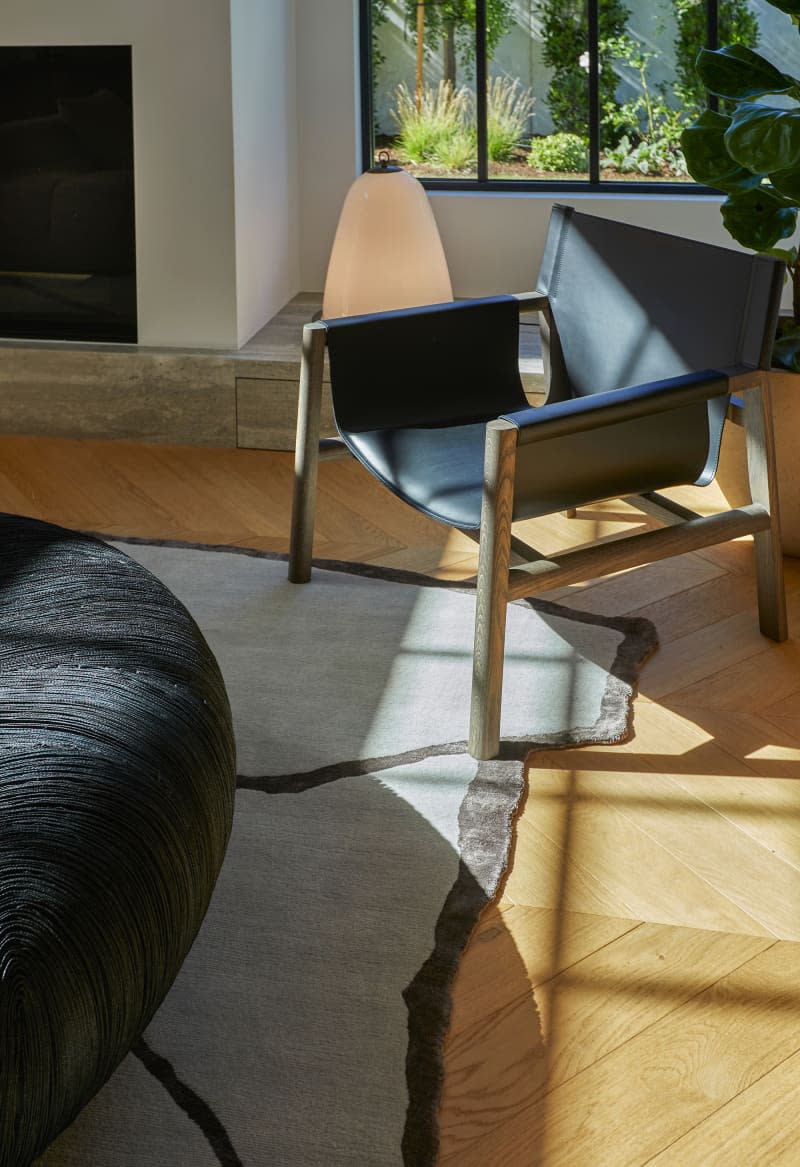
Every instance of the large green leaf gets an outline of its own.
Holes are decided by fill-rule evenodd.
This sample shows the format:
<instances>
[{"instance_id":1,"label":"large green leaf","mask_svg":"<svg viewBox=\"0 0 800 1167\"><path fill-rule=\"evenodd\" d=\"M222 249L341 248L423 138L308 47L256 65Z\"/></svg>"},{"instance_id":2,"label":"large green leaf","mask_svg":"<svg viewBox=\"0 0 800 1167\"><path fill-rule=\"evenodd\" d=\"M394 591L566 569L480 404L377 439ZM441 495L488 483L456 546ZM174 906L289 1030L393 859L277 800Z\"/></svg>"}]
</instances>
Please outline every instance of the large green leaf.
<instances>
[{"instance_id":1,"label":"large green leaf","mask_svg":"<svg viewBox=\"0 0 800 1167\"><path fill-rule=\"evenodd\" d=\"M800 165L800 109L777 109L759 104L742 102L733 112L730 125L724 135L725 146L730 154L739 164L756 173L770 173L790 169Z\"/></svg>"},{"instance_id":2,"label":"large green leaf","mask_svg":"<svg viewBox=\"0 0 800 1167\"><path fill-rule=\"evenodd\" d=\"M761 55L742 44L732 44L717 50L701 50L697 58L696 67L698 75L708 89L717 95L735 100L746 100L769 94L784 94L799 86L800 82L779 70Z\"/></svg>"},{"instance_id":3,"label":"large green leaf","mask_svg":"<svg viewBox=\"0 0 800 1167\"><path fill-rule=\"evenodd\" d=\"M710 110L705 110L695 123L684 130L681 136L681 145L689 172L696 181L728 192L760 184L762 176L754 174L733 159L726 148L724 136L731 123L731 118Z\"/></svg>"},{"instance_id":4,"label":"large green leaf","mask_svg":"<svg viewBox=\"0 0 800 1167\"><path fill-rule=\"evenodd\" d=\"M798 251L797 247L783 248L776 247L767 249L763 254L780 260L786 264L788 268L793 269L797 263Z\"/></svg>"},{"instance_id":5,"label":"large green leaf","mask_svg":"<svg viewBox=\"0 0 800 1167\"><path fill-rule=\"evenodd\" d=\"M791 200L795 204L800 205L800 166L790 169L773 172L769 177L771 183L780 194Z\"/></svg>"},{"instance_id":6,"label":"large green leaf","mask_svg":"<svg viewBox=\"0 0 800 1167\"><path fill-rule=\"evenodd\" d=\"M766 186L760 188L734 192L723 202L721 209L724 225L733 238L749 249L761 252L772 249L779 240L793 235L797 221L797 211L785 205L785 201L771 192Z\"/></svg>"}]
</instances>

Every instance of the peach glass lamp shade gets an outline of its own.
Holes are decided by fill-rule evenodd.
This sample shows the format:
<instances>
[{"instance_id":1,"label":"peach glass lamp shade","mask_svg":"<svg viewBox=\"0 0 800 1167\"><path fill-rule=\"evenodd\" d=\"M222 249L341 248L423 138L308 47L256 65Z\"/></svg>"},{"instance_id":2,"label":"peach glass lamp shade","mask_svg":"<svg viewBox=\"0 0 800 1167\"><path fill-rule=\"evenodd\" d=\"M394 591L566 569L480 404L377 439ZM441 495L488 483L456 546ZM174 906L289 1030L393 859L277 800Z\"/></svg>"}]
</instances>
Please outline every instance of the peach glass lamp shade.
<instances>
[{"instance_id":1,"label":"peach glass lamp shade","mask_svg":"<svg viewBox=\"0 0 800 1167\"><path fill-rule=\"evenodd\" d=\"M332 248L325 284L322 312L323 319L452 301L453 293L445 256L433 213L421 183L400 168L382 165L364 173L354 181L345 198Z\"/></svg>"}]
</instances>

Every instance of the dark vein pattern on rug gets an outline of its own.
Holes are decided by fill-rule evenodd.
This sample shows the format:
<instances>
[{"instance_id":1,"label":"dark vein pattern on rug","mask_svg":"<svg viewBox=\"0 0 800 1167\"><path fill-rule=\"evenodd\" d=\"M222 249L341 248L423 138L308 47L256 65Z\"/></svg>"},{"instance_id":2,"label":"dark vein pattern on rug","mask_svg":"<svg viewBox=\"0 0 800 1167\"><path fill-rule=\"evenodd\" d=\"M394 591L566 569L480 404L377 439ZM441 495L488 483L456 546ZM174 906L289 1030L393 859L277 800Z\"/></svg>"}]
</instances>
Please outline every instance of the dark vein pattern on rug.
<instances>
[{"instance_id":1,"label":"dark vein pattern on rug","mask_svg":"<svg viewBox=\"0 0 800 1167\"><path fill-rule=\"evenodd\" d=\"M164 1088L176 1104L201 1131L222 1167L245 1167L236 1152L225 1128L208 1104L190 1087L179 1079L169 1061L155 1052L141 1037L132 1047L131 1052Z\"/></svg>"}]
</instances>

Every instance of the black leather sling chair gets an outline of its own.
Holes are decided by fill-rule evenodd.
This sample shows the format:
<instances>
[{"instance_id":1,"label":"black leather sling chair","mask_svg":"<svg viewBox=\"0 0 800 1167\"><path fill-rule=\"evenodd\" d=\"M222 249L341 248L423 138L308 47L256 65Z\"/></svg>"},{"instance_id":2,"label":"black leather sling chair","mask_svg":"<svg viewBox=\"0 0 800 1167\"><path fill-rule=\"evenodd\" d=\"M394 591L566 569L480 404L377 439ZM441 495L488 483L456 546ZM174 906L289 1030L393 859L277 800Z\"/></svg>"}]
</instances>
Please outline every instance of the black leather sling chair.
<instances>
[{"instance_id":1,"label":"black leather sling chair","mask_svg":"<svg viewBox=\"0 0 800 1167\"><path fill-rule=\"evenodd\" d=\"M289 578L299 584L310 577L318 457L336 439L318 440L324 356L328 349L332 400L341 442L387 488L421 512L469 533L480 532L469 751L479 759L498 754L506 605L513 600L753 533L761 631L778 642L787 636L768 379L763 375L769 364L784 271L780 262L575 212L557 205L552 212L537 291L311 323L304 330ZM621 496L666 525L546 558L511 534L513 522ZM708 485L716 471L723 426L728 416L745 424L752 504L703 517L654 492L679 484ZM529 407L518 372L519 308L539 310L549 391L546 405Z\"/></svg>"}]
</instances>

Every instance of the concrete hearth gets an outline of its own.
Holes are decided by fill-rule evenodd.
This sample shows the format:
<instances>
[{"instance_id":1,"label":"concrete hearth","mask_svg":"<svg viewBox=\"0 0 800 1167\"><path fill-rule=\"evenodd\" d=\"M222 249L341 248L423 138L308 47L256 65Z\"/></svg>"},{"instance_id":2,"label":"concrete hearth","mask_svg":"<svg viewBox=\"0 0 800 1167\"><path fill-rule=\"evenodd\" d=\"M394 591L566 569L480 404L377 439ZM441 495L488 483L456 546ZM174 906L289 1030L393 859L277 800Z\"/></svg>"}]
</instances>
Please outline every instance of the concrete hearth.
<instances>
[{"instance_id":1,"label":"concrete hearth","mask_svg":"<svg viewBox=\"0 0 800 1167\"><path fill-rule=\"evenodd\" d=\"M131 345L103 345L29 341L0 341L0 432L76 438L117 439L171 444L288 449L293 447L299 375L302 326L320 306L319 294L299 294L241 349L160 348Z\"/></svg>"}]
</instances>

